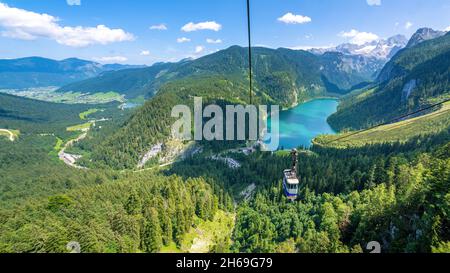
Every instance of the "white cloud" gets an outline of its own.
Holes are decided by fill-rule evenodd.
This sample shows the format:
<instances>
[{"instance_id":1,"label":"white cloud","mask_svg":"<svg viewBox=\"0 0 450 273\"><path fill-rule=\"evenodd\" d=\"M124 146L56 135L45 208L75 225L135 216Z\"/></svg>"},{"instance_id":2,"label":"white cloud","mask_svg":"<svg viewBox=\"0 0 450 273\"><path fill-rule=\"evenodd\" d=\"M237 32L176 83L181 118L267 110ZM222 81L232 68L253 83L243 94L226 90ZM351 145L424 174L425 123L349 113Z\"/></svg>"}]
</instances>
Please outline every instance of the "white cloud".
<instances>
[{"instance_id":1,"label":"white cloud","mask_svg":"<svg viewBox=\"0 0 450 273\"><path fill-rule=\"evenodd\" d=\"M450 32L450 26L449 26L443 31Z\"/></svg>"},{"instance_id":2,"label":"white cloud","mask_svg":"<svg viewBox=\"0 0 450 273\"><path fill-rule=\"evenodd\" d=\"M408 22L405 23L405 29L410 29L413 25L413 23L408 21Z\"/></svg>"},{"instance_id":3,"label":"white cloud","mask_svg":"<svg viewBox=\"0 0 450 273\"><path fill-rule=\"evenodd\" d=\"M146 50L142 50L144 51L141 51L140 55L143 56L149 56L150 55L150 51Z\"/></svg>"},{"instance_id":4,"label":"white cloud","mask_svg":"<svg viewBox=\"0 0 450 273\"><path fill-rule=\"evenodd\" d=\"M177 39L177 43L186 43L191 41L191 39L184 37L179 38Z\"/></svg>"},{"instance_id":5,"label":"white cloud","mask_svg":"<svg viewBox=\"0 0 450 273\"><path fill-rule=\"evenodd\" d=\"M278 21L288 24L303 24L311 22L312 20L310 17L301 15L296 15L290 12L282 16L283 17L278 18Z\"/></svg>"},{"instance_id":6,"label":"white cloud","mask_svg":"<svg viewBox=\"0 0 450 273\"><path fill-rule=\"evenodd\" d=\"M195 49L195 54L197 54L202 53L205 49L205 47L201 46L197 46Z\"/></svg>"},{"instance_id":7,"label":"white cloud","mask_svg":"<svg viewBox=\"0 0 450 273\"><path fill-rule=\"evenodd\" d=\"M181 28L182 31L187 32L191 32L201 30L208 30L219 31L222 29L222 25L214 21L209 21L205 22L195 23L191 22L185 25Z\"/></svg>"},{"instance_id":8,"label":"white cloud","mask_svg":"<svg viewBox=\"0 0 450 273\"><path fill-rule=\"evenodd\" d=\"M253 46L258 47L273 48L271 49L275 48L266 44L256 44Z\"/></svg>"},{"instance_id":9,"label":"white cloud","mask_svg":"<svg viewBox=\"0 0 450 273\"><path fill-rule=\"evenodd\" d=\"M200 45L199 45L195 47L194 51L190 54L186 55L185 58L194 60L195 59L199 58L205 55L206 54L208 54L205 47ZM208 53L212 53L214 52L210 52Z\"/></svg>"},{"instance_id":10,"label":"white cloud","mask_svg":"<svg viewBox=\"0 0 450 273\"><path fill-rule=\"evenodd\" d=\"M367 0L367 4L371 6L380 6L382 4L381 1L382 0Z\"/></svg>"},{"instance_id":11,"label":"white cloud","mask_svg":"<svg viewBox=\"0 0 450 273\"><path fill-rule=\"evenodd\" d=\"M160 24L151 26L150 25L150 29L153 30L166 30L168 29L166 25L164 24Z\"/></svg>"},{"instance_id":12,"label":"white cloud","mask_svg":"<svg viewBox=\"0 0 450 273\"><path fill-rule=\"evenodd\" d=\"M71 6L75 6L73 5L80 6L81 4L81 0L66 0L67 4Z\"/></svg>"},{"instance_id":13,"label":"white cloud","mask_svg":"<svg viewBox=\"0 0 450 273\"><path fill-rule=\"evenodd\" d=\"M342 37L347 38L351 38L350 43L354 44L361 45L377 40L379 40L379 36L373 33L365 32L361 32L357 30L353 29L351 31L347 32L341 32L339 35Z\"/></svg>"},{"instance_id":14,"label":"white cloud","mask_svg":"<svg viewBox=\"0 0 450 273\"><path fill-rule=\"evenodd\" d=\"M289 49L296 50L302 50L321 49L325 50L335 48L335 47L332 43L331 45L321 46L308 46L306 45L302 46L288 47Z\"/></svg>"},{"instance_id":15,"label":"white cloud","mask_svg":"<svg viewBox=\"0 0 450 273\"><path fill-rule=\"evenodd\" d=\"M206 41L207 43L212 44L221 44L223 41L220 39L216 39L216 40L208 38Z\"/></svg>"},{"instance_id":16,"label":"white cloud","mask_svg":"<svg viewBox=\"0 0 450 273\"><path fill-rule=\"evenodd\" d=\"M103 57L97 57L92 59L96 61L98 62L107 63L120 63L125 62L129 59L128 58L121 56L107 56Z\"/></svg>"},{"instance_id":17,"label":"white cloud","mask_svg":"<svg viewBox=\"0 0 450 273\"><path fill-rule=\"evenodd\" d=\"M116 42L130 41L134 39L133 35L121 29L111 29L102 24L95 27L87 27L79 26L73 27L59 25L59 18L46 14L42 14L22 9L14 8L0 2L0 27L2 36L18 39L27 40L33 40L39 38L45 38L53 40L60 44L73 47L82 47L97 44L103 45Z\"/></svg>"}]
</instances>

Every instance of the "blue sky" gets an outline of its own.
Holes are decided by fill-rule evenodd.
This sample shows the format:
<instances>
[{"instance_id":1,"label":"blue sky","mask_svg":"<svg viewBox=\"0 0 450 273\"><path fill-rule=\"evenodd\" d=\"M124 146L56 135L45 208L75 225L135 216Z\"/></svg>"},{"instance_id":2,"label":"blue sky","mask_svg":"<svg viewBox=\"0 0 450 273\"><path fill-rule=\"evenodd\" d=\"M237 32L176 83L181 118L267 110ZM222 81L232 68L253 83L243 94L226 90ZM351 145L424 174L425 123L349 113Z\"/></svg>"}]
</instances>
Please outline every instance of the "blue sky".
<instances>
[{"instance_id":1,"label":"blue sky","mask_svg":"<svg viewBox=\"0 0 450 273\"><path fill-rule=\"evenodd\" d=\"M162 61L175 61L188 57L198 57L234 45L246 45L246 0L129 0L0 0L0 58L14 58L30 56L40 56L57 59L75 57L107 63L151 64ZM253 44L276 48L281 47L297 48L324 47L346 42L361 43L379 38L384 38L399 34L410 36L417 28L426 26L442 30L450 27L450 0L252 0Z\"/></svg>"}]
</instances>

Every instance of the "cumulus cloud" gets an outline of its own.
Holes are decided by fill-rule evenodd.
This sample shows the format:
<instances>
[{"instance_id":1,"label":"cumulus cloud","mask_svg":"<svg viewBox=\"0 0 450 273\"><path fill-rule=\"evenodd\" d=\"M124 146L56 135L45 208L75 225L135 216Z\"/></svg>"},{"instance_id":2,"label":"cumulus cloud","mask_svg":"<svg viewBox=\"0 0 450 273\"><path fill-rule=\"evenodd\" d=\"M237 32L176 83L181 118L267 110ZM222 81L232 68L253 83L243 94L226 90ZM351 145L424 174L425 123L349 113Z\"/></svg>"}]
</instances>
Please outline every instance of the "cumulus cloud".
<instances>
[{"instance_id":1,"label":"cumulus cloud","mask_svg":"<svg viewBox=\"0 0 450 273\"><path fill-rule=\"evenodd\" d=\"M311 22L312 20L310 17L301 15L296 15L290 12L282 16L283 17L278 18L278 21L288 24L303 24Z\"/></svg>"},{"instance_id":2,"label":"cumulus cloud","mask_svg":"<svg viewBox=\"0 0 450 273\"><path fill-rule=\"evenodd\" d=\"M202 30L206 30L219 31L222 29L222 25L214 21L209 21L205 22L195 23L191 22L185 25L181 28L182 31L187 32L192 32Z\"/></svg>"},{"instance_id":3,"label":"cumulus cloud","mask_svg":"<svg viewBox=\"0 0 450 273\"><path fill-rule=\"evenodd\" d=\"M128 58L121 56L107 56L103 57L99 57L93 58L95 61L105 63L120 63L125 62L129 59Z\"/></svg>"},{"instance_id":4,"label":"cumulus cloud","mask_svg":"<svg viewBox=\"0 0 450 273\"><path fill-rule=\"evenodd\" d=\"M166 30L168 29L166 25L164 24L157 24L159 25L154 25L150 26L150 29L153 30Z\"/></svg>"},{"instance_id":5,"label":"cumulus cloud","mask_svg":"<svg viewBox=\"0 0 450 273\"><path fill-rule=\"evenodd\" d=\"M450 32L450 26L449 26L443 31Z\"/></svg>"},{"instance_id":6,"label":"cumulus cloud","mask_svg":"<svg viewBox=\"0 0 450 273\"><path fill-rule=\"evenodd\" d=\"M201 46L197 46L195 49L195 54L197 54L202 53L205 49L205 47Z\"/></svg>"},{"instance_id":7,"label":"cumulus cloud","mask_svg":"<svg viewBox=\"0 0 450 273\"><path fill-rule=\"evenodd\" d=\"M107 44L117 42L129 41L134 39L133 35L121 29L111 29L104 25L99 25L95 27L72 26L63 26L59 24L59 19L53 16L46 14L42 14L22 9L9 7L8 4L0 3L0 28L2 36L18 39L27 40L33 40L39 38L45 38L53 40L60 44L73 47L83 47L95 44Z\"/></svg>"},{"instance_id":8,"label":"cumulus cloud","mask_svg":"<svg viewBox=\"0 0 450 273\"><path fill-rule=\"evenodd\" d=\"M367 4L371 6L380 6L381 4L381 0L367 0Z\"/></svg>"},{"instance_id":9,"label":"cumulus cloud","mask_svg":"<svg viewBox=\"0 0 450 273\"><path fill-rule=\"evenodd\" d=\"M184 37L179 38L177 39L177 43L186 43L191 41L191 39Z\"/></svg>"},{"instance_id":10,"label":"cumulus cloud","mask_svg":"<svg viewBox=\"0 0 450 273\"><path fill-rule=\"evenodd\" d=\"M66 0L67 4L71 6L75 6L73 5L80 6L81 4L81 0Z\"/></svg>"},{"instance_id":11,"label":"cumulus cloud","mask_svg":"<svg viewBox=\"0 0 450 273\"><path fill-rule=\"evenodd\" d=\"M413 23L408 21L408 22L405 23L405 29L410 29L413 25Z\"/></svg>"},{"instance_id":12,"label":"cumulus cloud","mask_svg":"<svg viewBox=\"0 0 450 273\"><path fill-rule=\"evenodd\" d=\"M221 44L223 41L220 39L216 39L216 40L208 38L206 41L207 43L212 44Z\"/></svg>"},{"instance_id":13,"label":"cumulus cloud","mask_svg":"<svg viewBox=\"0 0 450 273\"><path fill-rule=\"evenodd\" d=\"M143 56L149 56L150 55L150 51L146 50L142 50L144 51L141 51L140 55Z\"/></svg>"},{"instance_id":14,"label":"cumulus cloud","mask_svg":"<svg viewBox=\"0 0 450 273\"><path fill-rule=\"evenodd\" d=\"M365 32L361 32L357 30L353 29L350 31L346 32L342 32L338 35L345 38L350 38L350 43L354 44L361 45L377 40L379 40L379 36L373 33Z\"/></svg>"}]
</instances>

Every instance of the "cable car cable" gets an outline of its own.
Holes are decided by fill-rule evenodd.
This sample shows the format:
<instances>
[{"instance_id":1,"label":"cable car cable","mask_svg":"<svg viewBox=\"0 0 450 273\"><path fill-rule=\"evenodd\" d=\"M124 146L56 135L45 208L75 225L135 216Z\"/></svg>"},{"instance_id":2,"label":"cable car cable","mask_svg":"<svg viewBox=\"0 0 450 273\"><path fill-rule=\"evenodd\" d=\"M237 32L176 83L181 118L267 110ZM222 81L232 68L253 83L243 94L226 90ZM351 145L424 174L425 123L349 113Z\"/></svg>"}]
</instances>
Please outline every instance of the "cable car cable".
<instances>
[{"instance_id":1,"label":"cable car cable","mask_svg":"<svg viewBox=\"0 0 450 273\"><path fill-rule=\"evenodd\" d=\"M253 90L252 81L252 54L251 31L251 21L250 4L250 0L247 0L247 21L248 41L248 51L249 59L248 57L249 65L249 98L250 106L252 103L252 88Z\"/></svg>"},{"instance_id":2,"label":"cable car cable","mask_svg":"<svg viewBox=\"0 0 450 273\"><path fill-rule=\"evenodd\" d=\"M450 102L450 98L446 99L441 102L432 105L410 113L400 116L387 122L382 123L363 130L355 132L350 134L325 143L325 145L328 145L335 142L351 137L376 128L394 123L403 119L410 116L423 112L441 105L447 102Z\"/></svg>"}]
</instances>

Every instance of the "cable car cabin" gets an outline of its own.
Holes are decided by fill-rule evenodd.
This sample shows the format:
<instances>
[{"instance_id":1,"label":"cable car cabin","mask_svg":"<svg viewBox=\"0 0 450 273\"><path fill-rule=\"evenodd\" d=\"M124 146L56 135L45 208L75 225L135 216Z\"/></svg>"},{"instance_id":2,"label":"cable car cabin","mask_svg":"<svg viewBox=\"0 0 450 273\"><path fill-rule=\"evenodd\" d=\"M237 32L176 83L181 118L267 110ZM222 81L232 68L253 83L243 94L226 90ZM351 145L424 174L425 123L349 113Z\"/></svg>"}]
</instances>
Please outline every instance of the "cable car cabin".
<instances>
[{"instance_id":1,"label":"cable car cabin","mask_svg":"<svg viewBox=\"0 0 450 273\"><path fill-rule=\"evenodd\" d=\"M293 149L291 153L292 161L292 168L284 171L283 174L284 175L283 182L283 187L286 197L292 201L296 200L298 196L299 186L299 180L297 176L298 154L297 150Z\"/></svg>"},{"instance_id":2,"label":"cable car cabin","mask_svg":"<svg viewBox=\"0 0 450 273\"><path fill-rule=\"evenodd\" d=\"M293 171L289 169L284 171L284 175L283 186L286 197L292 201L294 201L297 199L299 187L299 181L296 175L296 172L293 172Z\"/></svg>"}]
</instances>

